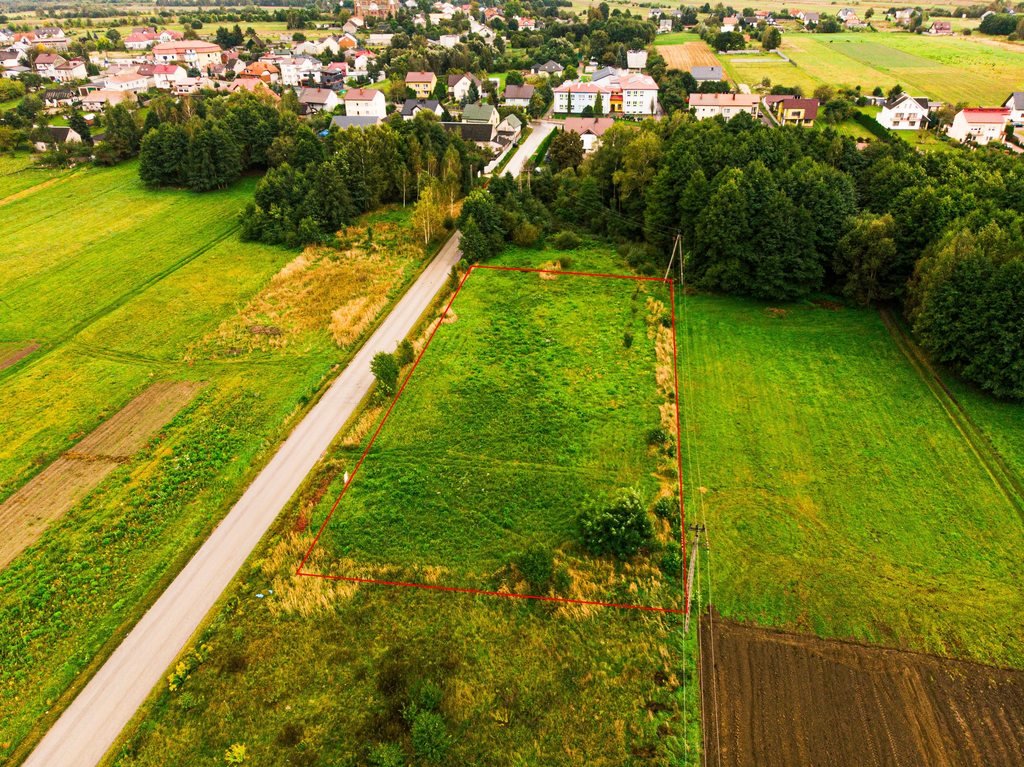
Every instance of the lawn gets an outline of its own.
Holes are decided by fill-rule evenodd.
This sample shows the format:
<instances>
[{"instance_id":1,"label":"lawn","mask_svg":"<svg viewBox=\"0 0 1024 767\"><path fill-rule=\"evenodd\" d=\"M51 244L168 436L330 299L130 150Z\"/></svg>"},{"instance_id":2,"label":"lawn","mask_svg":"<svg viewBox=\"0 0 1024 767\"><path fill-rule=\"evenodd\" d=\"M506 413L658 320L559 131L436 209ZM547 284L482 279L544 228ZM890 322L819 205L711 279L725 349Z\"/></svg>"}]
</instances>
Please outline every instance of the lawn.
<instances>
[{"instance_id":1,"label":"lawn","mask_svg":"<svg viewBox=\"0 0 1024 767\"><path fill-rule=\"evenodd\" d=\"M423 252L407 228L408 210L389 211L365 219L340 235L345 259L329 248L298 252L238 241L235 216L251 195L253 179L211 195L143 189L133 164L111 169L84 169L63 177L60 184L34 188L0 209L0 231L4 232L1 340L6 350L35 340L41 347L0 376L0 498L7 496L154 381L192 380L203 384L201 392L145 449L120 465L103 483L72 508L0 574L0 761L36 736L67 702L69 693L106 656L224 514L333 371L343 364L423 263Z\"/></svg>"},{"instance_id":2,"label":"lawn","mask_svg":"<svg viewBox=\"0 0 1024 767\"><path fill-rule=\"evenodd\" d=\"M26 152L18 152L13 154L0 154L0 215L4 213L4 208L20 197L25 190L60 176L71 176L71 171L61 171L36 167L32 155Z\"/></svg>"},{"instance_id":3,"label":"lawn","mask_svg":"<svg viewBox=\"0 0 1024 767\"><path fill-rule=\"evenodd\" d=\"M381 743L397 747L402 763L425 763L422 734L417 735L417 708L436 711L451 742L439 763L558 765L696 764L698 736L692 642L684 643L676 616L562 603L548 603L293 577L295 566L315 531L316 511L328 504L383 407L371 402L311 477L232 586L200 641L212 649L178 690L158 689L142 724L127 731L116 765L217 764L230 744L241 743L255 762L367 764ZM581 496L628 484L657 489L673 456L647 447L645 434L659 422L654 342L644 329L650 288L635 299L633 282L476 271L453 306L457 320L442 326L364 465L306 569L321 570L342 547L403 580L419 574L445 584L451 577L503 584L517 593L530 593L508 560L533 542L556 548L556 568L566 567L570 588L609 594L632 580L634 594L679 592L641 557L624 567L577 552L567 518ZM626 272L617 256L599 247L572 252L573 269ZM500 261L522 267L549 264L564 253L513 248ZM428 705L421 694L426 685L437 686ZM448 503L443 523L429 515ZM633 344L623 346L623 332L632 329Z\"/></svg>"},{"instance_id":4,"label":"lawn","mask_svg":"<svg viewBox=\"0 0 1024 767\"><path fill-rule=\"evenodd\" d=\"M675 45L690 42L701 42L700 36L694 32L671 32L673 33L659 34L654 41L655 46Z\"/></svg>"},{"instance_id":5,"label":"lawn","mask_svg":"<svg viewBox=\"0 0 1024 767\"><path fill-rule=\"evenodd\" d=\"M711 544L711 577L702 596L728 617L831 637L882 643L1014 667L1024 667L1024 634L1020 631L1024 589L1019 567L1024 531L1014 506L993 481L918 374L898 350L876 312L809 304L775 308L737 299L691 295L686 300L681 355L687 438L688 510L707 519ZM967 402L991 434L991 440L1021 468L1021 405L1002 405L975 394Z\"/></svg>"},{"instance_id":6,"label":"lawn","mask_svg":"<svg viewBox=\"0 0 1024 767\"><path fill-rule=\"evenodd\" d=\"M767 76L773 84L802 87L808 94L819 84L847 87L859 86L868 94L877 86L887 90L899 82L907 92L950 102L989 105L1000 103L1008 93L1019 87L1024 74L1024 56L1008 47L989 44L985 40L961 37L939 38L899 33L816 35L802 32L785 35L782 50L796 65L764 61L755 63L732 56L727 62L730 76L738 81L754 85Z\"/></svg>"}]
</instances>

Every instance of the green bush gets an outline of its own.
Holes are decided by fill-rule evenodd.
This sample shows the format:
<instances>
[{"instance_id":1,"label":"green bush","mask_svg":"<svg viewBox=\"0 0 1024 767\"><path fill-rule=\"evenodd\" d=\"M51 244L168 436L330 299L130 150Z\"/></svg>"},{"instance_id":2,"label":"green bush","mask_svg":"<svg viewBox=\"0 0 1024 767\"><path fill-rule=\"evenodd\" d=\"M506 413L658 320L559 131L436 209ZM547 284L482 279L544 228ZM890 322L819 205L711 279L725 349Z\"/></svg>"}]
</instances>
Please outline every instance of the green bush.
<instances>
[{"instance_id":1,"label":"green bush","mask_svg":"<svg viewBox=\"0 0 1024 767\"><path fill-rule=\"evenodd\" d=\"M524 221L515 228L512 235L513 242L520 247L532 247L536 245L540 237L541 232L540 228L533 224Z\"/></svg>"},{"instance_id":2,"label":"green bush","mask_svg":"<svg viewBox=\"0 0 1024 767\"><path fill-rule=\"evenodd\" d=\"M618 494L610 505L593 504L584 508L579 515L577 520L582 542L587 549L596 556L613 555L622 560L630 558L653 538L653 528L644 503L637 489L624 489Z\"/></svg>"},{"instance_id":3,"label":"green bush","mask_svg":"<svg viewBox=\"0 0 1024 767\"><path fill-rule=\"evenodd\" d=\"M628 349L631 348L633 341L633 334L629 331L625 331L623 337L623 346Z\"/></svg>"},{"instance_id":4,"label":"green bush","mask_svg":"<svg viewBox=\"0 0 1024 767\"><path fill-rule=\"evenodd\" d=\"M431 763L441 763L445 756L451 744L451 739L444 720L437 712L423 711L416 715L411 728L411 738L414 751L417 756Z\"/></svg>"},{"instance_id":5,"label":"green bush","mask_svg":"<svg viewBox=\"0 0 1024 767\"><path fill-rule=\"evenodd\" d=\"M412 343L407 339L403 339L398 345L395 355L397 365L401 368L412 363L416 357Z\"/></svg>"},{"instance_id":6,"label":"green bush","mask_svg":"<svg viewBox=\"0 0 1024 767\"><path fill-rule=\"evenodd\" d=\"M394 394L397 384L399 369L395 356L384 352L380 352L374 356L371 365L371 369L376 379L378 391L386 397Z\"/></svg>"},{"instance_id":7,"label":"green bush","mask_svg":"<svg viewBox=\"0 0 1024 767\"><path fill-rule=\"evenodd\" d=\"M552 552L547 548L539 544L534 544L515 558L514 563L529 585L532 592L539 595L545 594L551 585L554 574L554 558Z\"/></svg>"},{"instance_id":8,"label":"green bush","mask_svg":"<svg viewBox=\"0 0 1024 767\"><path fill-rule=\"evenodd\" d=\"M579 247L581 243L581 239L573 232L566 229L555 234L552 238L552 243L554 247L560 250L572 250Z\"/></svg>"},{"instance_id":9,"label":"green bush","mask_svg":"<svg viewBox=\"0 0 1024 767\"><path fill-rule=\"evenodd\" d=\"M384 743L382 744L377 744L370 752L368 760L371 767L404 767L407 763L401 747L393 743Z\"/></svg>"},{"instance_id":10,"label":"green bush","mask_svg":"<svg viewBox=\"0 0 1024 767\"><path fill-rule=\"evenodd\" d=\"M652 447L664 445L668 438L664 430L660 427L656 427L648 432L647 439L647 444Z\"/></svg>"}]
</instances>

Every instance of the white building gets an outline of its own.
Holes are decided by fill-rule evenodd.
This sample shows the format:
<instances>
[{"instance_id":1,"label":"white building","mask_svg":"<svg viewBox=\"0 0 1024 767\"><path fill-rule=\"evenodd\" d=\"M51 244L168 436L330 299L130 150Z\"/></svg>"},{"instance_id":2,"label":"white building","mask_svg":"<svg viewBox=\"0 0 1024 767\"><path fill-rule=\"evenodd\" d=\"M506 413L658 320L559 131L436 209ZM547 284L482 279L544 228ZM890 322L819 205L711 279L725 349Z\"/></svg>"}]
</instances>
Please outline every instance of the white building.
<instances>
[{"instance_id":1,"label":"white building","mask_svg":"<svg viewBox=\"0 0 1024 767\"><path fill-rule=\"evenodd\" d=\"M323 65L319 60L308 56L300 56L290 59L282 59L276 62L280 73L281 82L285 85L295 87L309 82L320 83Z\"/></svg>"},{"instance_id":2,"label":"white building","mask_svg":"<svg viewBox=\"0 0 1024 767\"><path fill-rule=\"evenodd\" d=\"M153 48L154 62L166 64L180 62L202 69L212 64L221 63L221 56L222 52L219 46L214 43L200 40L179 41L155 44Z\"/></svg>"},{"instance_id":3,"label":"white building","mask_svg":"<svg viewBox=\"0 0 1024 767\"><path fill-rule=\"evenodd\" d=\"M876 119L879 124L890 130L916 130L927 127L929 120L929 103L927 98L914 98L904 93L888 100L883 106Z\"/></svg>"},{"instance_id":4,"label":"white building","mask_svg":"<svg viewBox=\"0 0 1024 767\"><path fill-rule=\"evenodd\" d=\"M1010 110L1009 120L1015 125L1020 125L1024 124L1024 92L1013 92L1002 105Z\"/></svg>"},{"instance_id":5,"label":"white building","mask_svg":"<svg viewBox=\"0 0 1024 767\"><path fill-rule=\"evenodd\" d=\"M599 94L601 99L600 112L607 115L618 114L634 116L649 116L659 113L658 96L658 87L654 79L646 75L610 75L597 82L566 81L554 89L554 113L580 114L588 107L596 109Z\"/></svg>"},{"instance_id":6,"label":"white building","mask_svg":"<svg viewBox=\"0 0 1024 767\"><path fill-rule=\"evenodd\" d=\"M692 93L689 97L689 105L694 111L697 119L701 120L720 116L728 120L744 112L753 116L757 115L759 96L752 94L744 94Z\"/></svg>"},{"instance_id":7,"label":"white building","mask_svg":"<svg viewBox=\"0 0 1024 767\"><path fill-rule=\"evenodd\" d=\"M350 117L377 117L383 119L386 115L386 98L381 90L352 88L344 95L345 114Z\"/></svg>"},{"instance_id":8,"label":"white building","mask_svg":"<svg viewBox=\"0 0 1024 767\"><path fill-rule=\"evenodd\" d=\"M955 117L947 132L948 136L962 143L970 141L979 145L984 145L994 141L1001 141L1004 136L1006 126L1010 118L1011 110L1005 106L995 108L969 108L961 110Z\"/></svg>"}]
</instances>

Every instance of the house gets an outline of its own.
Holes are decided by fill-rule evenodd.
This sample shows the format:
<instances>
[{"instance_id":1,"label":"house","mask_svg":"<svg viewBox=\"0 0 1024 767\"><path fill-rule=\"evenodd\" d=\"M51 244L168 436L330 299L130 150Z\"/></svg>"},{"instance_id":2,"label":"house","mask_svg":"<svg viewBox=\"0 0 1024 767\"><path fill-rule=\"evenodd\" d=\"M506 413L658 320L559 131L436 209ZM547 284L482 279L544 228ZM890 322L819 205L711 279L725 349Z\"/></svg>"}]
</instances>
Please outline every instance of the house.
<instances>
[{"instance_id":1,"label":"house","mask_svg":"<svg viewBox=\"0 0 1024 767\"><path fill-rule=\"evenodd\" d=\"M172 90L175 85L185 79L187 75L186 70L181 66L174 64L161 64L153 66L152 78L154 87L164 90Z\"/></svg>"},{"instance_id":2,"label":"house","mask_svg":"<svg viewBox=\"0 0 1024 767\"><path fill-rule=\"evenodd\" d=\"M222 49L214 43L200 40L182 40L154 44L153 49L153 55L155 63L172 63L181 62L199 69L215 64L221 63Z\"/></svg>"},{"instance_id":3,"label":"house","mask_svg":"<svg viewBox=\"0 0 1024 767\"><path fill-rule=\"evenodd\" d=\"M767 96L763 101L781 125L792 125L808 127L813 126L819 110L819 100L811 98L800 98L784 95L782 96Z\"/></svg>"},{"instance_id":4,"label":"house","mask_svg":"<svg viewBox=\"0 0 1024 767\"><path fill-rule=\"evenodd\" d=\"M934 35L951 35L954 33L950 22L938 21L934 21L925 34Z\"/></svg>"},{"instance_id":5,"label":"house","mask_svg":"<svg viewBox=\"0 0 1024 767\"><path fill-rule=\"evenodd\" d=\"M658 26L657 33L660 34L671 33L673 30L673 23L672 19L668 18L660 18L658 22Z\"/></svg>"},{"instance_id":6,"label":"house","mask_svg":"<svg viewBox=\"0 0 1024 767\"><path fill-rule=\"evenodd\" d=\"M101 110L108 106L116 105L125 101L133 100L134 96L130 91L120 91L104 89L90 91L82 96L81 103L82 108L88 111L95 110Z\"/></svg>"},{"instance_id":7,"label":"house","mask_svg":"<svg viewBox=\"0 0 1024 767\"><path fill-rule=\"evenodd\" d=\"M733 15L734 16L727 16L722 19L720 30L722 32L734 32L739 23L739 20L737 16Z\"/></svg>"},{"instance_id":8,"label":"house","mask_svg":"<svg viewBox=\"0 0 1024 767\"><path fill-rule=\"evenodd\" d=\"M332 118L331 125L336 127L340 130L351 128L365 129L381 123L381 118L370 115L359 116L347 115L337 115Z\"/></svg>"},{"instance_id":9,"label":"house","mask_svg":"<svg viewBox=\"0 0 1024 767\"><path fill-rule=\"evenodd\" d=\"M245 90L275 102L280 102L280 96L273 92L265 82L259 79L251 78L240 78L233 81L226 86L227 93L233 93Z\"/></svg>"},{"instance_id":10,"label":"house","mask_svg":"<svg viewBox=\"0 0 1024 767\"><path fill-rule=\"evenodd\" d=\"M857 14L853 9L849 8L843 8L837 13L837 17L840 21L845 23L849 19L857 19Z\"/></svg>"},{"instance_id":11,"label":"house","mask_svg":"<svg viewBox=\"0 0 1024 767\"><path fill-rule=\"evenodd\" d=\"M497 125L497 134L500 142L505 143L513 143L519 139L522 131L522 121L513 114L509 114Z\"/></svg>"},{"instance_id":12,"label":"house","mask_svg":"<svg viewBox=\"0 0 1024 767\"><path fill-rule=\"evenodd\" d=\"M503 97L503 103L507 106L513 106L520 107L525 109L529 107L532 98L535 92L535 88L533 85L525 84L523 85L506 85Z\"/></svg>"},{"instance_id":13,"label":"house","mask_svg":"<svg viewBox=\"0 0 1024 767\"><path fill-rule=\"evenodd\" d=\"M584 117L568 117L565 121L564 128L566 132L574 132L581 136L585 152L590 152L597 147L603 134L616 122L611 118L605 117L588 118Z\"/></svg>"},{"instance_id":14,"label":"house","mask_svg":"<svg viewBox=\"0 0 1024 767\"><path fill-rule=\"evenodd\" d=\"M463 122L489 123L497 128L500 118L498 111L494 106L487 104L478 104L469 104L464 107L462 115Z\"/></svg>"},{"instance_id":15,"label":"house","mask_svg":"<svg viewBox=\"0 0 1024 767\"><path fill-rule=\"evenodd\" d=\"M444 129L459 134L463 140L473 142L479 144L490 144L494 143L496 136L496 130L495 126L489 123L469 123L464 122L442 122L441 124Z\"/></svg>"},{"instance_id":16,"label":"house","mask_svg":"<svg viewBox=\"0 0 1024 767\"><path fill-rule=\"evenodd\" d=\"M45 141L39 141L34 144L34 148L40 152L45 151L49 148L57 145L69 143L81 143L82 139L80 135L76 131L69 127L47 126L45 130L49 133L49 138Z\"/></svg>"},{"instance_id":17,"label":"house","mask_svg":"<svg viewBox=\"0 0 1024 767\"><path fill-rule=\"evenodd\" d=\"M458 101L463 101L468 98L471 85L475 85L478 96L483 92L482 82L475 76L469 73L464 74L449 75L447 81L448 95Z\"/></svg>"},{"instance_id":18,"label":"house","mask_svg":"<svg viewBox=\"0 0 1024 767\"><path fill-rule=\"evenodd\" d=\"M820 20L820 13L816 12L801 12L798 16L805 26L815 26Z\"/></svg>"},{"instance_id":19,"label":"house","mask_svg":"<svg viewBox=\"0 0 1024 767\"><path fill-rule=\"evenodd\" d=\"M404 119L411 120L421 111L433 112L439 119L443 114L443 109L438 101L434 99L406 99L401 110L401 114Z\"/></svg>"},{"instance_id":20,"label":"house","mask_svg":"<svg viewBox=\"0 0 1024 767\"><path fill-rule=\"evenodd\" d=\"M345 62L331 62L328 66L323 68L321 72L321 83L324 87L328 87L336 90L342 87L348 75L348 64Z\"/></svg>"},{"instance_id":21,"label":"house","mask_svg":"<svg viewBox=\"0 0 1024 767\"><path fill-rule=\"evenodd\" d=\"M363 19L357 16L353 16L348 19L342 28L345 33L352 36L354 38L361 32L364 26L364 22Z\"/></svg>"},{"instance_id":22,"label":"house","mask_svg":"<svg viewBox=\"0 0 1024 767\"><path fill-rule=\"evenodd\" d=\"M150 27L135 28L127 35L123 39L126 50L146 50L156 44L184 40L184 35L180 32L166 29L160 32Z\"/></svg>"},{"instance_id":23,"label":"house","mask_svg":"<svg viewBox=\"0 0 1024 767\"><path fill-rule=\"evenodd\" d=\"M537 30L537 23L535 19L531 17L516 16L514 18L520 31Z\"/></svg>"},{"instance_id":24,"label":"house","mask_svg":"<svg viewBox=\"0 0 1024 767\"><path fill-rule=\"evenodd\" d=\"M371 32L369 36L367 44L374 47L389 47L395 34L388 31L382 31L380 32Z\"/></svg>"},{"instance_id":25,"label":"house","mask_svg":"<svg viewBox=\"0 0 1024 767\"><path fill-rule=\"evenodd\" d=\"M947 131L948 136L962 143L971 142L980 145L985 145L994 141L998 142L1002 140L1005 134L1005 130L1010 118L1011 110L1005 106L994 108L966 108L957 113Z\"/></svg>"},{"instance_id":26,"label":"house","mask_svg":"<svg viewBox=\"0 0 1024 767\"><path fill-rule=\"evenodd\" d=\"M694 110L696 118L701 120L720 116L728 120L744 112L756 117L759 97L753 94L744 94L692 93L689 97L689 107Z\"/></svg>"},{"instance_id":27,"label":"house","mask_svg":"<svg viewBox=\"0 0 1024 767\"><path fill-rule=\"evenodd\" d=\"M66 83L78 80L83 80L88 77L88 73L85 61L77 58L66 62L54 68L53 73L54 79L59 82Z\"/></svg>"},{"instance_id":28,"label":"house","mask_svg":"<svg viewBox=\"0 0 1024 767\"><path fill-rule=\"evenodd\" d=\"M1010 110L1009 120L1015 125L1020 125L1024 124L1024 92L1013 92L1002 105Z\"/></svg>"},{"instance_id":29,"label":"house","mask_svg":"<svg viewBox=\"0 0 1024 767\"><path fill-rule=\"evenodd\" d=\"M278 65L282 84L295 87L305 84L319 84L321 80L321 73L323 66L320 60L309 56L298 56L293 58L279 60Z\"/></svg>"},{"instance_id":30,"label":"house","mask_svg":"<svg viewBox=\"0 0 1024 767\"><path fill-rule=\"evenodd\" d=\"M876 119L879 124L890 130L916 130L927 127L929 120L929 103L927 98L914 98L904 93L886 101Z\"/></svg>"},{"instance_id":31,"label":"house","mask_svg":"<svg viewBox=\"0 0 1024 767\"><path fill-rule=\"evenodd\" d=\"M354 88L345 93L344 99L346 116L374 117L382 119L386 116L386 99L382 91L374 89L364 89Z\"/></svg>"},{"instance_id":32,"label":"house","mask_svg":"<svg viewBox=\"0 0 1024 767\"><path fill-rule=\"evenodd\" d=\"M148 77L136 73L124 73L104 79L104 88L108 90L136 93L143 92L149 88Z\"/></svg>"},{"instance_id":33,"label":"house","mask_svg":"<svg viewBox=\"0 0 1024 767\"><path fill-rule=\"evenodd\" d=\"M335 91L325 88L306 87L301 89L299 93L298 100L303 109L306 114L314 113L324 111L331 112L342 103L342 102Z\"/></svg>"},{"instance_id":34,"label":"house","mask_svg":"<svg viewBox=\"0 0 1024 767\"><path fill-rule=\"evenodd\" d=\"M639 73L646 67L648 55L647 50L631 50L627 52L627 67L630 72Z\"/></svg>"},{"instance_id":35,"label":"house","mask_svg":"<svg viewBox=\"0 0 1024 767\"><path fill-rule=\"evenodd\" d=\"M13 69L20 66L20 63L22 54L15 50L0 50L0 70L6 70Z\"/></svg>"},{"instance_id":36,"label":"house","mask_svg":"<svg viewBox=\"0 0 1024 767\"><path fill-rule=\"evenodd\" d=\"M58 54L48 53L40 53L36 57L33 63L33 68L36 73L42 77L52 79L56 79L56 68L67 63L67 60Z\"/></svg>"},{"instance_id":37,"label":"house","mask_svg":"<svg viewBox=\"0 0 1024 767\"><path fill-rule=\"evenodd\" d=\"M426 99L432 95L436 86L437 80L436 75L432 72L410 72L406 74L405 82L406 86L410 88L418 99Z\"/></svg>"},{"instance_id":38,"label":"house","mask_svg":"<svg viewBox=\"0 0 1024 767\"><path fill-rule=\"evenodd\" d=\"M723 81L724 77L723 72L723 67L719 66L695 66L689 70L694 79L699 83L712 81L713 82Z\"/></svg>"},{"instance_id":39,"label":"house","mask_svg":"<svg viewBox=\"0 0 1024 767\"><path fill-rule=\"evenodd\" d=\"M78 99L78 93L73 89L65 88L47 90L41 95L46 108L53 109L70 106Z\"/></svg>"},{"instance_id":40,"label":"house","mask_svg":"<svg viewBox=\"0 0 1024 767\"><path fill-rule=\"evenodd\" d=\"M588 107L596 112L611 114L619 113L634 116L650 116L658 113L658 85L649 75L617 75L603 78L598 82L566 81L554 89L554 113L580 114Z\"/></svg>"},{"instance_id":41,"label":"house","mask_svg":"<svg viewBox=\"0 0 1024 767\"><path fill-rule=\"evenodd\" d=\"M533 74L546 77L551 76L561 76L565 69L558 63L552 60L550 60L541 65L535 65L531 70Z\"/></svg>"},{"instance_id":42,"label":"house","mask_svg":"<svg viewBox=\"0 0 1024 767\"><path fill-rule=\"evenodd\" d=\"M648 75L631 75L620 80L622 111L624 115L643 116L655 115L659 112L658 97L659 88L656 82ZM615 95L613 91L611 102L614 105Z\"/></svg>"},{"instance_id":43,"label":"house","mask_svg":"<svg viewBox=\"0 0 1024 767\"><path fill-rule=\"evenodd\" d=\"M373 52L361 49L346 52L346 57L349 62L349 66L348 77L367 77L369 73L369 63L378 57Z\"/></svg>"},{"instance_id":44,"label":"house","mask_svg":"<svg viewBox=\"0 0 1024 767\"><path fill-rule=\"evenodd\" d=\"M441 34L436 42L439 47L451 49L458 45L461 39L460 35L456 34Z\"/></svg>"},{"instance_id":45,"label":"house","mask_svg":"<svg viewBox=\"0 0 1024 767\"><path fill-rule=\"evenodd\" d=\"M895 9L894 18L895 23L906 26L911 21L913 14L913 9L911 8Z\"/></svg>"},{"instance_id":46,"label":"house","mask_svg":"<svg viewBox=\"0 0 1024 767\"><path fill-rule=\"evenodd\" d=\"M248 64L238 76L241 79L252 79L259 80L265 83L275 83L280 81L280 70L276 64L261 60Z\"/></svg>"}]
</instances>

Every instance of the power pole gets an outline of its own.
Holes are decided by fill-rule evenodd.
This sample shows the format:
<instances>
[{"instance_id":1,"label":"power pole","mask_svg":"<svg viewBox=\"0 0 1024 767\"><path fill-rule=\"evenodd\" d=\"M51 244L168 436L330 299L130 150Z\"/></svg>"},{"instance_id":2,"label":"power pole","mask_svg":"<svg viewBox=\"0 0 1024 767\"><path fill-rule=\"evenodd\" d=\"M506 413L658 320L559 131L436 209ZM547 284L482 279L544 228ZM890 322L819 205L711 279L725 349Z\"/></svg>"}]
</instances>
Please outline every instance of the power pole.
<instances>
[{"instance_id":1,"label":"power pole","mask_svg":"<svg viewBox=\"0 0 1024 767\"><path fill-rule=\"evenodd\" d=\"M669 279L669 275L678 256L679 280L680 286L683 287L684 269L684 259L681 240L681 234L677 233L674 239L669 261L665 275L665 279Z\"/></svg>"},{"instance_id":2,"label":"power pole","mask_svg":"<svg viewBox=\"0 0 1024 767\"><path fill-rule=\"evenodd\" d=\"M691 546L687 577L685 614L684 627L684 637L688 632L691 613L691 605L694 579L696 571L696 563L698 552L700 535L705 529L703 525L698 524L691 527L694 532L694 538Z\"/></svg>"}]
</instances>

